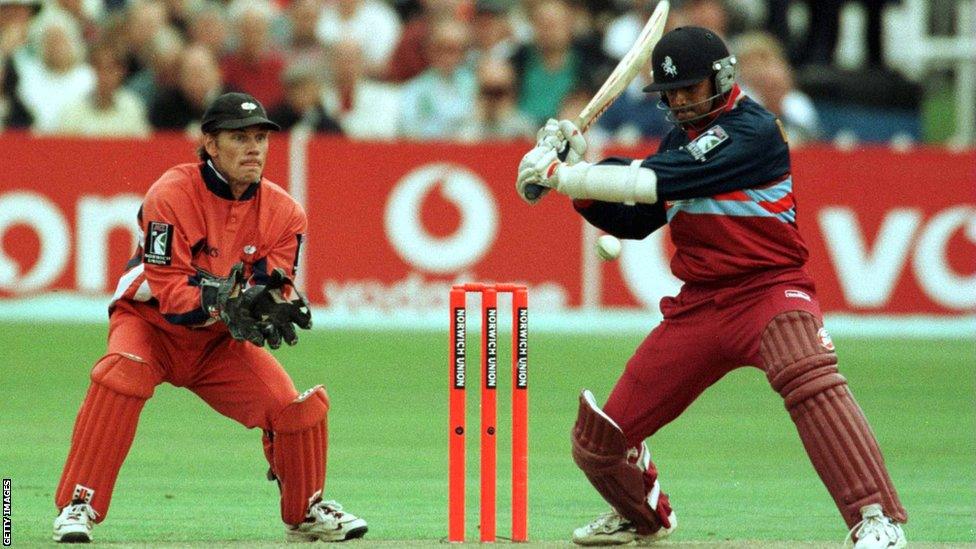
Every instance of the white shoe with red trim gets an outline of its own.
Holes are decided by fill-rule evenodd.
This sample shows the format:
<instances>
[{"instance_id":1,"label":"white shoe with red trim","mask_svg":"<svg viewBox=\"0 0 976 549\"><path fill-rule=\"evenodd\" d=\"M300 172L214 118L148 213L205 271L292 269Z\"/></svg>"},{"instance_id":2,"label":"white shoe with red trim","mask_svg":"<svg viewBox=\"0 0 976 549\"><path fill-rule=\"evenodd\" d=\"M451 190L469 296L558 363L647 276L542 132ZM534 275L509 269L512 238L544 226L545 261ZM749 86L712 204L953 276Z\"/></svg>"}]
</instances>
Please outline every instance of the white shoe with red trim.
<instances>
[{"instance_id":1,"label":"white shoe with red trim","mask_svg":"<svg viewBox=\"0 0 976 549\"><path fill-rule=\"evenodd\" d=\"M91 532L97 515L93 508L87 503L76 500L62 509L54 522L52 539L56 542L63 543L89 543L91 539Z\"/></svg>"},{"instance_id":2,"label":"white shoe with red trim","mask_svg":"<svg viewBox=\"0 0 976 549\"><path fill-rule=\"evenodd\" d=\"M318 501L310 506L304 522L296 526L289 526L286 535L286 542L313 542L317 541L334 542L345 541L363 537L368 530L366 521L342 510L342 506L336 502L331 501Z\"/></svg>"}]
</instances>

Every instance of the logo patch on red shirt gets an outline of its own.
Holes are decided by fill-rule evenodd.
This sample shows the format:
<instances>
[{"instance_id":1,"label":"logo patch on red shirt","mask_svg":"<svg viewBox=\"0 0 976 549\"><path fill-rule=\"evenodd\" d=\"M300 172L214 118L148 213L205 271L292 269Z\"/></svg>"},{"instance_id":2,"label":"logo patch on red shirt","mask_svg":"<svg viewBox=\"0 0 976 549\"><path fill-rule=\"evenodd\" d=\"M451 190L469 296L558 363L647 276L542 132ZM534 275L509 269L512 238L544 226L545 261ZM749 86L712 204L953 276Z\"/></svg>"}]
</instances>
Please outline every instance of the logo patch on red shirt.
<instances>
[{"instance_id":1,"label":"logo patch on red shirt","mask_svg":"<svg viewBox=\"0 0 976 549\"><path fill-rule=\"evenodd\" d=\"M146 238L144 246L144 255L143 259L144 263L148 263L156 265L170 265L172 260L172 253L173 225L164 222L154 221L150 221L146 233Z\"/></svg>"},{"instance_id":2,"label":"logo patch on red shirt","mask_svg":"<svg viewBox=\"0 0 976 549\"><path fill-rule=\"evenodd\" d=\"M785 298L798 298L803 299L807 301L812 301L811 297L806 293L802 291L798 290L794 290L785 290Z\"/></svg>"}]
</instances>

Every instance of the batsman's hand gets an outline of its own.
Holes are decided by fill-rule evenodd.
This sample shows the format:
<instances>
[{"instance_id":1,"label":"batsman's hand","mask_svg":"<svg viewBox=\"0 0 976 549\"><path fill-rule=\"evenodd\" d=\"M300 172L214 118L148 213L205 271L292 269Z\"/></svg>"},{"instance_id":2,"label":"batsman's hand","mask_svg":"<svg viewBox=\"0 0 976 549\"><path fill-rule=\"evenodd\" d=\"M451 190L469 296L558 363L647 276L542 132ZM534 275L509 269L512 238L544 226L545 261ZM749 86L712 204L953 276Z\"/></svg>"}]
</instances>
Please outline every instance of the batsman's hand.
<instances>
[{"instance_id":1,"label":"batsman's hand","mask_svg":"<svg viewBox=\"0 0 976 549\"><path fill-rule=\"evenodd\" d=\"M524 155L519 165L519 171L516 183L516 191L522 199L529 204L533 205L542 199L555 185L554 173L562 162L559 160L557 151L548 144L541 144L536 146Z\"/></svg>"},{"instance_id":2,"label":"batsman's hand","mask_svg":"<svg viewBox=\"0 0 976 549\"><path fill-rule=\"evenodd\" d=\"M560 160L569 165L573 165L582 160L587 148L587 143L581 130L570 120L562 120L548 119L546 123L537 134L537 146L547 145L557 151Z\"/></svg>"},{"instance_id":3,"label":"batsman's hand","mask_svg":"<svg viewBox=\"0 0 976 549\"><path fill-rule=\"evenodd\" d=\"M581 161L587 149L587 144L582 132L572 121L549 119L537 134L536 146L525 155L520 163L516 187L518 193L528 204L533 205L543 198L555 184L546 184L545 179L551 179L555 170L540 172L538 163L548 160L548 151L554 152L557 160L566 165L574 165ZM552 165L546 162L546 168Z\"/></svg>"}]
</instances>

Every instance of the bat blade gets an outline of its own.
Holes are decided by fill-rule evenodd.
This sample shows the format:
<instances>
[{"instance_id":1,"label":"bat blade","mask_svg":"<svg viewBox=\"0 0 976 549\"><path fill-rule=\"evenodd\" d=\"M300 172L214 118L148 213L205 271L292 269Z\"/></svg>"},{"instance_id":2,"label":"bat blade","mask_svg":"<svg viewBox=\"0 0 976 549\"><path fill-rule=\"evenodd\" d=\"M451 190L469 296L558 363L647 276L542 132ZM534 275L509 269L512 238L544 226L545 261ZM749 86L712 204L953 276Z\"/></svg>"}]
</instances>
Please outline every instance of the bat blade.
<instances>
[{"instance_id":1,"label":"bat blade","mask_svg":"<svg viewBox=\"0 0 976 549\"><path fill-rule=\"evenodd\" d=\"M612 104L629 85L649 59L655 46L663 34L670 6L668 0L661 0L643 28L634 44L619 62L605 82L573 121L581 132L586 132L589 128ZM543 192L544 187L530 183L526 188L525 195L530 199L535 199Z\"/></svg>"}]
</instances>

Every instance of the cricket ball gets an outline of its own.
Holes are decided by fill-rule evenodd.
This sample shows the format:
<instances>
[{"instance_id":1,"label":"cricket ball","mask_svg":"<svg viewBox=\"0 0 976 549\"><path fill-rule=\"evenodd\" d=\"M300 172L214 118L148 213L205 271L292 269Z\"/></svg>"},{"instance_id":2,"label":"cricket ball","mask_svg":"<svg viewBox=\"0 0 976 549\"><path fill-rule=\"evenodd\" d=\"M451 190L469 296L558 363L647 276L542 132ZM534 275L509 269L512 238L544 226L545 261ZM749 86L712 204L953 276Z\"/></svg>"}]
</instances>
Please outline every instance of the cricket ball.
<instances>
[{"instance_id":1,"label":"cricket ball","mask_svg":"<svg viewBox=\"0 0 976 549\"><path fill-rule=\"evenodd\" d=\"M613 236L608 234L603 234L597 240L596 247L598 256L605 261L610 261L614 260L620 255L622 247L620 240Z\"/></svg>"}]
</instances>

